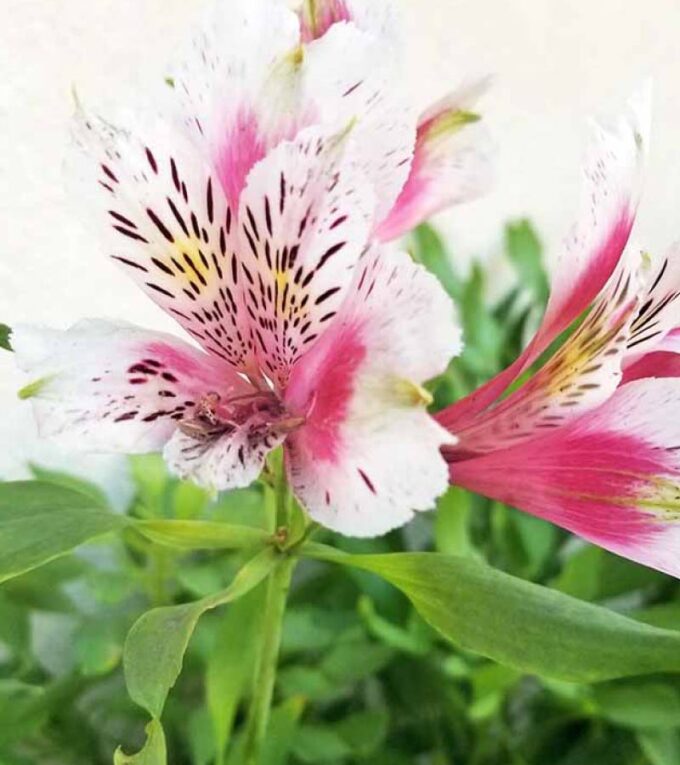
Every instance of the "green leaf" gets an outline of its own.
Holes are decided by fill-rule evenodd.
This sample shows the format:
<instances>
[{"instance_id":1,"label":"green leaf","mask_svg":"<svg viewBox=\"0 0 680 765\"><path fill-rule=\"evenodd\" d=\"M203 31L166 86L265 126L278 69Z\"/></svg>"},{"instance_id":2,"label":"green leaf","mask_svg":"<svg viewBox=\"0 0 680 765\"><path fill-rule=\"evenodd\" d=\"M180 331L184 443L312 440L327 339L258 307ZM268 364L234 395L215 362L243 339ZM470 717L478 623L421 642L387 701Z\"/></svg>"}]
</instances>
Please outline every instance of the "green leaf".
<instances>
[{"instance_id":1,"label":"green leaf","mask_svg":"<svg viewBox=\"0 0 680 765\"><path fill-rule=\"evenodd\" d=\"M460 487L450 487L437 503L434 532L436 549L440 552L453 555L468 556L474 556L476 552L471 540L468 527L471 508L471 494Z\"/></svg>"},{"instance_id":2,"label":"green leaf","mask_svg":"<svg viewBox=\"0 0 680 765\"><path fill-rule=\"evenodd\" d=\"M91 482L64 472L47 469L30 462L29 467L34 478L40 481L52 483L80 492L89 496L99 505L103 507L108 507L108 502L107 497L100 487Z\"/></svg>"},{"instance_id":3,"label":"green leaf","mask_svg":"<svg viewBox=\"0 0 680 765\"><path fill-rule=\"evenodd\" d=\"M208 521L192 520L165 520L159 519L137 521L135 528L146 537L157 543L185 550L212 549L240 549L246 547L263 546L272 535L263 530L248 526L232 525Z\"/></svg>"},{"instance_id":4,"label":"green leaf","mask_svg":"<svg viewBox=\"0 0 680 765\"><path fill-rule=\"evenodd\" d=\"M442 239L430 224L422 224L415 229L412 234L412 251L414 260L423 264L430 272L434 274L447 292L456 300L460 299L462 292L462 284L453 267L452 261L444 246Z\"/></svg>"},{"instance_id":5,"label":"green leaf","mask_svg":"<svg viewBox=\"0 0 680 765\"><path fill-rule=\"evenodd\" d=\"M540 242L531 224L525 219L506 225L505 235L506 251L517 272L521 282L531 291L535 301L540 305L545 304L549 294L549 283L542 262L542 250Z\"/></svg>"},{"instance_id":6,"label":"green leaf","mask_svg":"<svg viewBox=\"0 0 680 765\"><path fill-rule=\"evenodd\" d=\"M45 701L45 694L42 688L13 680L0 680L0 745L4 745L10 742L17 741L39 729L47 720L49 710Z\"/></svg>"},{"instance_id":7,"label":"green leaf","mask_svg":"<svg viewBox=\"0 0 680 765\"><path fill-rule=\"evenodd\" d=\"M680 726L680 694L675 687L658 681L631 682L627 681L594 687L594 699L601 716L613 723L625 727L636 729L675 727Z\"/></svg>"},{"instance_id":8,"label":"green leaf","mask_svg":"<svg viewBox=\"0 0 680 765\"><path fill-rule=\"evenodd\" d=\"M10 351L14 350L11 348L10 338L12 331L8 325L0 323L0 348Z\"/></svg>"},{"instance_id":9,"label":"green leaf","mask_svg":"<svg viewBox=\"0 0 680 765\"><path fill-rule=\"evenodd\" d=\"M198 620L204 612L237 599L259 584L272 570L279 559L273 548L267 548L248 562L239 572L226 590L195 602L181 605L156 608L144 614L132 627L125 642L124 651L124 668L129 694L136 703L148 711L153 718L160 718L169 690L174 684L181 670L185 651Z\"/></svg>"},{"instance_id":10,"label":"green leaf","mask_svg":"<svg viewBox=\"0 0 680 765\"><path fill-rule=\"evenodd\" d=\"M215 753L214 740L212 734L212 727L209 713L205 707L198 707L193 710L190 715L187 727L186 734L192 755L191 759L192 765L209 765L215 760Z\"/></svg>"},{"instance_id":11,"label":"green leaf","mask_svg":"<svg viewBox=\"0 0 680 765\"><path fill-rule=\"evenodd\" d=\"M305 699L299 696L294 696L273 709L268 726L267 734L260 760L260 765L286 765L299 725L299 721L305 706Z\"/></svg>"},{"instance_id":12,"label":"green leaf","mask_svg":"<svg viewBox=\"0 0 680 765\"><path fill-rule=\"evenodd\" d=\"M503 348L504 334L500 324L486 307L484 270L478 265L474 265L463 293L461 308L465 345L460 360L475 374L482 377L493 375L498 371L500 364L500 356Z\"/></svg>"},{"instance_id":13,"label":"green leaf","mask_svg":"<svg viewBox=\"0 0 680 765\"><path fill-rule=\"evenodd\" d=\"M89 677L104 675L110 672L118 666L122 653L122 641L111 624L104 620L93 620L83 625L76 636L74 645L76 661L80 670L84 676Z\"/></svg>"},{"instance_id":14,"label":"green leaf","mask_svg":"<svg viewBox=\"0 0 680 765\"><path fill-rule=\"evenodd\" d=\"M660 628L676 630L680 630L680 602L676 601L657 604L641 610L635 611L633 615L635 619Z\"/></svg>"},{"instance_id":15,"label":"green leaf","mask_svg":"<svg viewBox=\"0 0 680 765\"><path fill-rule=\"evenodd\" d=\"M374 753L383 742L387 734L388 720L386 713L381 710L369 710L353 714L335 724L335 729L350 748L355 756L367 757Z\"/></svg>"},{"instance_id":16,"label":"green leaf","mask_svg":"<svg viewBox=\"0 0 680 765\"><path fill-rule=\"evenodd\" d=\"M637 738L638 743L641 749L648 759L651 765L677 765L680 761L680 734L676 729L670 730L651 730L638 733Z\"/></svg>"},{"instance_id":17,"label":"green leaf","mask_svg":"<svg viewBox=\"0 0 680 765\"><path fill-rule=\"evenodd\" d=\"M114 755L114 765L166 765L166 759L167 755L165 738L161 724L158 720L152 720L146 728L147 738L145 745L141 751L134 755L126 755L121 748L117 749Z\"/></svg>"},{"instance_id":18,"label":"green leaf","mask_svg":"<svg viewBox=\"0 0 680 765\"><path fill-rule=\"evenodd\" d=\"M349 757L367 758L374 753L386 738L388 721L386 714L378 709L355 713L333 724L310 724L301 726L294 742L294 753L302 762L313 764L325 762L331 762Z\"/></svg>"},{"instance_id":19,"label":"green leaf","mask_svg":"<svg viewBox=\"0 0 680 765\"><path fill-rule=\"evenodd\" d=\"M632 591L650 587L664 582L665 576L661 573L626 560L595 546L586 545L570 556L553 586L565 593L586 600L595 601L614 597Z\"/></svg>"},{"instance_id":20,"label":"green leaf","mask_svg":"<svg viewBox=\"0 0 680 765\"><path fill-rule=\"evenodd\" d=\"M238 706L246 687L246 681L251 678L254 670L256 641L252 639L257 632L265 588L260 586L255 588L250 592L228 607L221 619L214 646L208 658L205 676L207 704L211 718L216 751L218 755L218 764L226 748Z\"/></svg>"},{"instance_id":21,"label":"green leaf","mask_svg":"<svg viewBox=\"0 0 680 765\"><path fill-rule=\"evenodd\" d=\"M389 621L378 614L372 600L367 596L362 596L359 601L358 610L365 622L369 633L386 645L399 651L415 655L426 655L432 646L432 642L427 635L411 632Z\"/></svg>"},{"instance_id":22,"label":"green leaf","mask_svg":"<svg viewBox=\"0 0 680 765\"><path fill-rule=\"evenodd\" d=\"M351 556L323 546L309 543L304 549L306 554L321 559L332 560L376 573L404 592L424 619L450 640L464 648L487 656L518 670L576 682L590 682L647 673L680 671L680 633L651 627L597 606L579 601L558 592L512 577L475 560L433 553L404 553Z\"/></svg>"},{"instance_id":23,"label":"green leaf","mask_svg":"<svg viewBox=\"0 0 680 765\"><path fill-rule=\"evenodd\" d=\"M69 552L81 544L106 533L124 528L129 521L124 517L113 515L92 496L57 484L41 481L21 481L0 484L0 582L35 568Z\"/></svg>"}]
</instances>

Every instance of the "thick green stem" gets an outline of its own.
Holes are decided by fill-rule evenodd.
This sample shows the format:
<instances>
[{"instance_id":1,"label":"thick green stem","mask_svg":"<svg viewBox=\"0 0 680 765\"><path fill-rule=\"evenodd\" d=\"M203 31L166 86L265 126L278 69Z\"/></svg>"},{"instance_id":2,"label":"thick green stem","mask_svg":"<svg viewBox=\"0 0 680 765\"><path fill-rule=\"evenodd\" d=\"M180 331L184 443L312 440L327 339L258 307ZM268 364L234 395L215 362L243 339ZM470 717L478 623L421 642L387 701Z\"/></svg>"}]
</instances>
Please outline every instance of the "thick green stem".
<instances>
[{"instance_id":1,"label":"thick green stem","mask_svg":"<svg viewBox=\"0 0 680 765\"><path fill-rule=\"evenodd\" d=\"M281 561L268 577L266 599L263 616L260 625L261 634L259 650L255 668L253 691L245 732L244 761L245 765L259 765L262 748L266 737L276 677L283 620L292 573L296 562L294 558L283 553ZM290 520L290 496L285 477L285 473L281 464L276 490L276 521L277 529L288 529Z\"/></svg>"}]
</instances>

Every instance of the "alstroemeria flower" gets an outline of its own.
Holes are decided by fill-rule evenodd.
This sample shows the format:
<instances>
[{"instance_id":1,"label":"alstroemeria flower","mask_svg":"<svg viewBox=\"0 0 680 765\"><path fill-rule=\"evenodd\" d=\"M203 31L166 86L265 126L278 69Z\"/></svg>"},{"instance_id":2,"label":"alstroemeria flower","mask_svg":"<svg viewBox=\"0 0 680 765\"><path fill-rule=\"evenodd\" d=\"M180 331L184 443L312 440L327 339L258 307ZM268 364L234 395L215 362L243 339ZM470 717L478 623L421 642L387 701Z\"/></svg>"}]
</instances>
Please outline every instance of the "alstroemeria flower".
<instances>
[{"instance_id":1,"label":"alstroemeria flower","mask_svg":"<svg viewBox=\"0 0 680 765\"><path fill-rule=\"evenodd\" d=\"M440 413L437 419L459 437L456 446L446 450L453 482L552 521L609 550L680 577L680 378L680 369L677 342L680 313L680 250L675 246L655 269L646 255L626 247L636 210L642 163L647 141L648 104L640 97L613 129L597 128L586 158L582 216L567 240L553 280L553 289L543 321L531 343L515 363L474 393ZM586 308L585 319L552 357L527 381L504 397L506 390Z\"/></svg>"},{"instance_id":2,"label":"alstroemeria flower","mask_svg":"<svg viewBox=\"0 0 680 765\"><path fill-rule=\"evenodd\" d=\"M404 523L416 511L429 509L448 483L448 470L439 448L455 440L426 413L423 382L441 372L461 344L451 303L437 281L402 253L385 251L376 236L377 227L389 217L409 175L417 128L393 83L392 41L348 21L332 25L320 39L301 38L298 16L276 0L223 1L194 42L190 56L172 73L171 104L163 118L147 117L119 128L86 113L77 118L77 171L112 258L199 343L200 349L166 335L104 321L85 321L64 332L16 326L12 341L20 363L35 381L29 386L41 432L80 448L129 452L161 450L176 474L218 490L245 486L259 475L268 451L283 443L291 486L312 517L329 527L351 535L374 535ZM422 211L434 204L422 188ZM415 223L410 200L408 225Z\"/></svg>"}]
</instances>

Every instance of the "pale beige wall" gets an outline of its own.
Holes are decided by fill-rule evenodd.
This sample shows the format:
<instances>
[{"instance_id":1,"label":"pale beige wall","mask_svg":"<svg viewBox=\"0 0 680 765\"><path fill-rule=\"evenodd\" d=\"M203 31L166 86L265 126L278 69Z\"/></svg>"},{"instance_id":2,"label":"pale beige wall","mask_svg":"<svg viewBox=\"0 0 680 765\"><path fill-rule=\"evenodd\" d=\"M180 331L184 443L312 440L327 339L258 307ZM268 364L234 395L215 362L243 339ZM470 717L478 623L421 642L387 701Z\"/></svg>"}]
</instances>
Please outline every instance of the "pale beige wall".
<instances>
[{"instance_id":1,"label":"pale beige wall","mask_svg":"<svg viewBox=\"0 0 680 765\"><path fill-rule=\"evenodd\" d=\"M402 0L408 23L408 79L422 101L441 94L467 73L495 73L497 84L483 105L500 147L498 186L491 195L440 220L460 258L474 254L489 256L498 250L503 221L517 215L530 215L554 251L574 207L584 116L616 108L635 85L650 74L655 79L655 119L650 174L637 232L645 246L659 248L680 234L680 151L676 139L680 124L678 33L680 29L680 4L675 0L422 0ZM0 43L0 322L29 320L64 326L84 316L122 317L152 327L169 328L171 323L98 252L96 243L80 229L77 210L70 207L62 189L61 166L71 105L70 87L75 83L83 100L96 102L103 96L124 102L140 71L162 76L163 66L189 28L204 0L1 0ZM19 381L7 354L0 356L0 472L15 471L26 453L35 453L31 420L13 397Z\"/></svg>"}]
</instances>

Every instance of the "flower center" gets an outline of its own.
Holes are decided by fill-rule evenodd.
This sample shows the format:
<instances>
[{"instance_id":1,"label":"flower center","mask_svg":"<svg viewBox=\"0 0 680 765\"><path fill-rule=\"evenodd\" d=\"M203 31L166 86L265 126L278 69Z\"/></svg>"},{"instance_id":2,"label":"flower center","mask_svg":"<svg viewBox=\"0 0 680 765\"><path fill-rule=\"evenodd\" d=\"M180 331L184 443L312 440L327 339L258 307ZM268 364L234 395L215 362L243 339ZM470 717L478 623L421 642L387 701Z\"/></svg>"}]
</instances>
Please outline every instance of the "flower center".
<instances>
[{"instance_id":1,"label":"flower center","mask_svg":"<svg viewBox=\"0 0 680 765\"><path fill-rule=\"evenodd\" d=\"M250 439L269 434L286 435L304 424L305 418L291 414L273 391L258 391L253 393L224 400L217 392L207 392L197 401L193 416L180 422L179 429L186 435L198 441L212 441L241 429L247 429Z\"/></svg>"}]
</instances>

